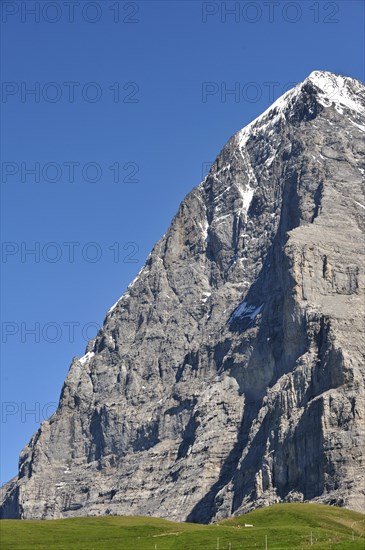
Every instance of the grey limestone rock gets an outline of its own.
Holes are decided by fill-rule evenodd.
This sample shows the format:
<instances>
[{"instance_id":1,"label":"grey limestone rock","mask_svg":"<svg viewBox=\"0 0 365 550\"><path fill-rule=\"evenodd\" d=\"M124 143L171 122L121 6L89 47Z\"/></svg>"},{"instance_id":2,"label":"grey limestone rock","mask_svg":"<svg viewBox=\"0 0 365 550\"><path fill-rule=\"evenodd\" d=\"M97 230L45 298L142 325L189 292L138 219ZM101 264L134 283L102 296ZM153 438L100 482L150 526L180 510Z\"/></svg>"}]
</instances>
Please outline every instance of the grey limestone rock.
<instances>
[{"instance_id":1,"label":"grey limestone rock","mask_svg":"<svg viewBox=\"0 0 365 550\"><path fill-rule=\"evenodd\" d=\"M184 521L209 522L277 502L310 501L334 504L362 511L364 504L364 285L364 163L365 89L359 81L318 70L273 104L266 112L229 140L212 166L208 176L185 198L165 235L156 244L138 276L106 317L102 328L81 359L73 358L56 413L42 424L20 456L18 476L2 488L2 518L56 518L91 515L150 515Z\"/></svg>"}]
</instances>

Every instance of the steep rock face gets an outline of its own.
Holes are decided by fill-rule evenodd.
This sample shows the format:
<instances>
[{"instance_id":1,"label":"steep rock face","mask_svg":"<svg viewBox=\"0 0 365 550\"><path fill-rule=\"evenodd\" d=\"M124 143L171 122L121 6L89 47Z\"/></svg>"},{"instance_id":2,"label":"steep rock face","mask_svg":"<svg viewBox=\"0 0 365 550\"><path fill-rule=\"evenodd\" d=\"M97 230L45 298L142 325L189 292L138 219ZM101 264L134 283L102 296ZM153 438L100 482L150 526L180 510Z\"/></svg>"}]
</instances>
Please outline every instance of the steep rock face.
<instances>
[{"instance_id":1,"label":"steep rock face","mask_svg":"<svg viewBox=\"0 0 365 550\"><path fill-rule=\"evenodd\" d=\"M20 456L18 477L2 488L2 517L47 518L107 514L152 515L178 520L208 522L274 502L311 500L362 509L364 464L360 445L364 443L364 374L363 201L365 92L360 81L315 71L301 84L284 95L260 117L230 139L214 163L206 179L184 199L166 234L155 246L141 272L105 318L104 325L82 359L74 358L61 394L58 410L36 433Z\"/></svg>"}]
</instances>

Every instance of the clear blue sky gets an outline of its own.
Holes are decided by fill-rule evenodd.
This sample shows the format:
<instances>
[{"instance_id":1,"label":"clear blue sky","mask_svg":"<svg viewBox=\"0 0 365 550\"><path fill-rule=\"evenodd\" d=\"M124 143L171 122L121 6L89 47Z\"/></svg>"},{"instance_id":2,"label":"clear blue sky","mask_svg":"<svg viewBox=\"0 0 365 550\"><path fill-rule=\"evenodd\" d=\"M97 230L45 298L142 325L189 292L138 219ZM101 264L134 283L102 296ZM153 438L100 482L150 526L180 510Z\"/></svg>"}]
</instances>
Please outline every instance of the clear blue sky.
<instances>
[{"instance_id":1,"label":"clear blue sky","mask_svg":"<svg viewBox=\"0 0 365 550\"><path fill-rule=\"evenodd\" d=\"M312 2L258 2L140 1L136 2L82 1L74 7L73 22L68 4L41 1L39 14L28 13L36 2L1 1L2 111L1 187L2 201L2 353L1 482L6 481L17 472L18 455L44 416L52 413L73 356L84 354L86 336L92 337L108 310L142 266L155 241L165 232L181 200L201 179L207 167L230 136L266 109L275 97L316 69L327 70L363 79L364 5L362 1ZM235 14L226 13L236 5L240 8ZM36 176L26 171L36 167ZM37 254L25 253L33 247ZM235 88L236 94L224 94ZM35 88L36 95L26 92Z\"/></svg>"}]
</instances>

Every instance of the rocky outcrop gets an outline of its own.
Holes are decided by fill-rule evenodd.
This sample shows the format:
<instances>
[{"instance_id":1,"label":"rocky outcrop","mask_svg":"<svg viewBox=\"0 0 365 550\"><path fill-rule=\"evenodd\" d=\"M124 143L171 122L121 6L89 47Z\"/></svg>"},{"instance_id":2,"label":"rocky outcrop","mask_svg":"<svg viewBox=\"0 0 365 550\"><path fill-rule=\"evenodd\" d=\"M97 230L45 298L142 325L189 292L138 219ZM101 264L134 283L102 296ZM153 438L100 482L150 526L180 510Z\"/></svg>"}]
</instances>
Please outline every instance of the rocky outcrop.
<instances>
[{"instance_id":1,"label":"rocky outcrop","mask_svg":"<svg viewBox=\"0 0 365 550\"><path fill-rule=\"evenodd\" d=\"M152 515L177 520L208 522L276 502L312 500L363 510L364 376L363 198L365 107L365 91L360 81L316 71L301 84L283 96L255 121L231 138L217 158L205 180L184 199L166 234L155 246L141 272L107 314L102 328L82 359L73 359L55 414L40 427L20 456L18 477L2 488L2 517L45 518L109 514Z\"/></svg>"}]
</instances>

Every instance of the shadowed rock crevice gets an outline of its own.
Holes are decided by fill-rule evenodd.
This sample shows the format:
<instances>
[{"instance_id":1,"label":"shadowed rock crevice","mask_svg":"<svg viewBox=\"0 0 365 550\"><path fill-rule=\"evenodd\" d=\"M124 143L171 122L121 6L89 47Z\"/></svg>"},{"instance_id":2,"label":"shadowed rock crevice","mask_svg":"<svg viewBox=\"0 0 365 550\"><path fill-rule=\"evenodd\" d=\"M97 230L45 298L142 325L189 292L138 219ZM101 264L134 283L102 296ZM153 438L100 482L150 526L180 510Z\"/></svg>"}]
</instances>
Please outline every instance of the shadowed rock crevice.
<instances>
[{"instance_id":1,"label":"shadowed rock crevice","mask_svg":"<svg viewBox=\"0 0 365 550\"><path fill-rule=\"evenodd\" d=\"M238 432L237 440L222 467L218 479L203 498L197 503L187 517L186 521L191 522L210 523L216 515L221 503L219 496L220 491L230 482L237 467L243 451L248 442L249 432L252 422L260 407L260 402L250 401L245 404L242 422Z\"/></svg>"}]
</instances>

